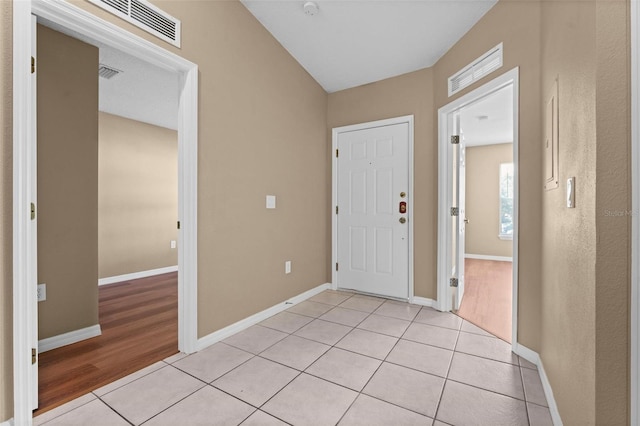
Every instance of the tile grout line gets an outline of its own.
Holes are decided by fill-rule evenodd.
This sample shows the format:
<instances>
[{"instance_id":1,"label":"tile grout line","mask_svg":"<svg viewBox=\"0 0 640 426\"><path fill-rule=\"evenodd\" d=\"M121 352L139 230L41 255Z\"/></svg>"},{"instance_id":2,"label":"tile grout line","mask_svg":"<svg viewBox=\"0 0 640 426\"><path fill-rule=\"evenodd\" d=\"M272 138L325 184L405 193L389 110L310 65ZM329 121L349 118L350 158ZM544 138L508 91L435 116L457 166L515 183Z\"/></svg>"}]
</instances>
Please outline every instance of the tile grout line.
<instances>
[{"instance_id":1,"label":"tile grout line","mask_svg":"<svg viewBox=\"0 0 640 426\"><path fill-rule=\"evenodd\" d=\"M460 322L460 328L456 331L458 331L458 335L456 337L456 341L454 345L449 364L440 395L436 409L434 417L434 424L437 419L438 414L446 386L452 366L454 357L455 357L456 350L460 336L462 325L464 323Z\"/></svg>"}]
</instances>

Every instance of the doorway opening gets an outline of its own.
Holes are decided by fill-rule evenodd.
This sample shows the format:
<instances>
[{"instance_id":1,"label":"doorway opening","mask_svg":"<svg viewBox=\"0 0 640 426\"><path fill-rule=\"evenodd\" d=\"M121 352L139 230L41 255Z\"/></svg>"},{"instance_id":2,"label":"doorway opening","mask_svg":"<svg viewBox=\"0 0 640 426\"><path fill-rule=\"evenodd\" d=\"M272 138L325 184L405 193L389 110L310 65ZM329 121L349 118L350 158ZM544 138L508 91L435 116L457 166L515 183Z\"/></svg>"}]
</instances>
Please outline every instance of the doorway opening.
<instances>
[{"instance_id":1,"label":"doorway opening","mask_svg":"<svg viewBox=\"0 0 640 426\"><path fill-rule=\"evenodd\" d=\"M35 85L30 70L30 56L35 56L34 16L60 26L68 31L94 40L172 72L179 73L178 140L178 217L180 224L178 251L178 348L185 353L194 352L197 346L197 152L197 104L198 74L196 65L89 13L73 5L63 2L18 2L14 7L14 182L14 318L14 420L16 424L32 424L32 411L37 404L38 359L37 310L37 219L32 219L32 213L37 207Z\"/></svg>"},{"instance_id":2,"label":"doorway opening","mask_svg":"<svg viewBox=\"0 0 640 426\"><path fill-rule=\"evenodd\" d=\"M468 321L513 344L517 343L517 300L518 136L518 69L516 68L449 104L439 110L439 169L438 310L454 311Z\"/></svg>"}]
</instances>

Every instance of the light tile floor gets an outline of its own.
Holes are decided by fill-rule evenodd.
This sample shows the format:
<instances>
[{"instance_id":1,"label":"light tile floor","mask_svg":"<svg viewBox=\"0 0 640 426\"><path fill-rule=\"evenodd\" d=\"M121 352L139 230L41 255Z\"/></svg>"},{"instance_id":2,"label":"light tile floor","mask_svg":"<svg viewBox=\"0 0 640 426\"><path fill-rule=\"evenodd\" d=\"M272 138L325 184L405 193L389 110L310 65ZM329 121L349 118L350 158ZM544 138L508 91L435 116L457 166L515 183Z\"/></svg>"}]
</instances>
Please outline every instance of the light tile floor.
<instances>
[{"instance_id":1,"label":"light tile floor","mask_svg":"<svg viewBox=\"0 0 640 426\"><path fill-rule=\"evenodd\" d=\"M551 425L552 421L536 366L510 352L510 345L452 314L410 304L344 292L325 291L198 353L188 356L178 354L35 418L35 425L284 425L456 425Z\"/></svg>"}]
</instances>

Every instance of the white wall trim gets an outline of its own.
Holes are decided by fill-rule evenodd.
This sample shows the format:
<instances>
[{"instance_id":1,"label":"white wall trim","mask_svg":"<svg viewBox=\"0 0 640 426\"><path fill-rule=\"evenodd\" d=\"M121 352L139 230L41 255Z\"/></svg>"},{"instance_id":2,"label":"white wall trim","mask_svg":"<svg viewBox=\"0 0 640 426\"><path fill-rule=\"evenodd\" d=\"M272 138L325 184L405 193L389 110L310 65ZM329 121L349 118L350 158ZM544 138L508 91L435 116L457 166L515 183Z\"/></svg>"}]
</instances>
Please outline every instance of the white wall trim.
<instances>
[{"instance_id":1,"label":"white wall trim","mask_svg":"<svg viewBox=\"0 0 640 426\"><path fill-rule=\"evenodd\" d=\"M14 426L14 422L12 417L11 419L5 421L1 423L0 422L0 426Z\"/></svg>"},{"instance_id":2,"label":"white wall trim","mask_svg":"<svg viewBox=\"0 0 640 426\"><path fill-rule=\"evenodd\" d=\"M630 5L631 11L631 146L632 153L631 160L632 213L631 218L631 294L630 337L631 343L630 352L630 425L640 425L640 216L640 123L638 117L640 110L640 7L638 0L632 0Z\"/></svg>"},{"instance_id":3,"label":"white wall trim","mask_svg":"<svg viewBox=\"0 0 640 426\"><path fill-rule=\"evenodd\" d=\"M474 259L484 260L501 261L511 262L513 261L513 257L500 256L486 255L478 254L473 254L465 253L465 258Z\"/></svg>"},{"instance_id":4,"label":"white wall trim","mask_svg":"<svg viewBox=\"0 0 640 426\"><path fill-rule=\"evenodd\" d=\"M327 283L318 286L303 293L248 317L199 339L198 338L197 351L202 350L243 330L260 322L295 305L316 295L323 291L331 288L331 284Z\"/></svg>"},{"instance_id":5,"label":"white wall trim","mask_svg":"<svg viewBox=\"0 0 640 426\"><path fill-rule=\"evenodd\" d=\"M143 278L164 274L178 271L178 265L166 267L143 271L125 274L116 276L101 278L97 281L99 286L105 285Z\"/></svg>"},{"instance_id":6,"label":"white wall trim","mask_svg":"<svg viewBox=\"0 0 640 426\"><path fill-rule=\"evenodd\" d=\"M538 353L520 344L517 343L512 346L513 352L523 358L537 366L539 374L547 401L554 426L561 426L563 425L553 393L548 377L546 374L542 361Z\"/></svg>"},{"instance_id":7,"label":"white wall trim","mask_svg":"<svg viewBox=\"0 0 640 426\"><path fill-rule=\"evenodd\" d=\"M76 330L58 335L43 339L38 341L38 352L41 353L74 343L101 335L101 326L98 324L92 326Z\"/></svg>"},{"instance_id":8,"label":"white wall trim","mask_svg":"<svg viewBox=\"0 0 640 426\"><path fill-rule=\"evenodd\" d=\"M437 309L448 312L452 307L452 301L449 284L452 247L451 235L452 223L449 209L453 204L453 182L451 168L453 157L453 150L449 140L450 133L448 116L482 97L509 85L513 85L513 139L514 187L519 188L519 169L518 165L519 149L519 68L515 67L485 84L442 107L438 111L438 211L437 270ZM518 259L519 193L517 189L514 194L514 222L513 245L512 290L512 342L517 342L518 302Z\"/></svg>"},{"instance_id":9,"label":"white wall trim","mask_svg":"<svg viewBox=\"0 0 640 426\"><path fill-rule=\"evenodd\" d=\"M181 223L178 248L179 277L178 282L178 345L181 352L192 353L197 348L197 226L198 66L189 61L65 1L57 0L16 1L13 7L13 103L14 121L13 142L14 162L13 173L14 261L13 265L14 387L14 421L21 426L32 424L31 397L37 397L37 390L32 389L31 380L34 375L31 365L31 348L37 344L37 337L33 338L30 327L36 314L28 303L35 298L35 285L29 285L33 279L32 252L35 246L29 239L29 203L35 200L35 189L30 187L35 175L28 131L31 121L28 113L31 102L29 95L31 32L31 13L78 33L86 35L97 41L134 56L167 70L180 73L182 83L178 111L178 178L179 196L178 217Z\"/></svg>"},{"instance_id":10,"label":"white wall trim","mask_svg":"<svg viewBox=\"0 0 640 426\"><path fill-rule=\"evenodd\" d=\"M410 299L410 303L413 304L422 306L431 307L433 308L436 307L437 303L436 301L432 299L415 296L414 297Z\"/></svg>"},{"instance_id":11,"label":"white wall trim","mask_svg":"<svg viewBox=\"0 0 640 426\"><path fill-rule=\"evenodd\" d=\"M408 123L409 129L408 154L409 158L408 171L409 175L408 184L408 232L409 238L408 281L408 300L412 299L414 295L414 230L413 223L415 219L413 214L414 196L414 116L412 115L403 116L363 123L338 127L332 129L332 204L332 253L331 262L332 275L331 288L335 290L339 289L338 272L334 269L337 262L338 246L338 218L334 211L335 207L338 203L338 159L334 154L338 146L338 134L345 132L354 131L366 129L374 127L385 126L404 123Z\"/></svg>"}]
</instances>

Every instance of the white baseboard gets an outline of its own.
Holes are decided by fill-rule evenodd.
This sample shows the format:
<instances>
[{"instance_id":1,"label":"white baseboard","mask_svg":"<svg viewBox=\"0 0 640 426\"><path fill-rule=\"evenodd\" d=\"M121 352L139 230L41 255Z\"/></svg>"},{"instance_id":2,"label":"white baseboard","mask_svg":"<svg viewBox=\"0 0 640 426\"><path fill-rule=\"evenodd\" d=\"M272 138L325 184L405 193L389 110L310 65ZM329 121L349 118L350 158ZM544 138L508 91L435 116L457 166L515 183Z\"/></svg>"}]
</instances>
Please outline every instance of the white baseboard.
<instances>
[{"instance_id":1,"label":"white baseboard","mask_svg":"<svg viewBox=\"0 0 640 426\"><path fill-rule=\"evenodd\" d=\"M465 254L465 258L474 259L486 260L499 261L505 261L512 262L513 258L511 257L499 256L488 255L472 254Z\"/></svg>"},{"instance_id":2,"label":"white baseboard","mask_svg":"<svg viewBox=\"0 0 640 426\"><path fill-rule=\"evenodd\" d=\"M433 308L437 305L436 301L432 299L415 296L411 298L410 303L422 306L425 306Z\"/></svg>"},{"instance_id":3,"label":"white baseboard","mask_svg":"<svg viewBox=\"0 0 640 426\"><path fill-rule=\"evenodd\" d=\"M101 328L99 324L96 325L73 331L48 338L43 339L38 341L38 352L41 353L64 346L101 335Z\"/></svg>"},{"instance_id":4,"label":"white baseboard","mask_svg":"<svg viewBox=\"0 0 640 426\"><path fill-rule=\"evenodd\" d=\"M14 424L13 419L10 419L5 421L1 423L0 422L0 426L14 426Z\"/></svg>"},{"instance_id":5,"label":"white baseboard","mask_svg":"<svg viewBox=\"0 0 640 426\"><path fill-rule=\"evenodd\" d=\"M172 266L155 269L151 270L143 271L110 277L102 278L97 281L99 286L137 279L142 278L168 273L174 272L178 271L178 265Z\"/></svg>"},{"instance_id":6,"label":"white baseboard","mask_svg":"<svg viewBox=\"0 0 640 426\"><path fill-rule=\"evenodd\" d=\"M322 292L323 291L331 288L331 284L326 283L316 287L292 298L286 301L273 306L210 334L204 337L198 339L196 350L199 351L204 349L241 331L266 319Z\"/></svg>"},{"instance_id":7,"label":"white baseboard","mask_svg":"<svg viewBox=\"0 0 640 426\"><path fill-rule=\"evenodd\" d=\"M547 376L541 359L538 353L520 344L517 343L513 345L513 352L537 366L539 374L547 401L554 426L563 426L563 425L553 393L549 380Z\"/></svg>"}]
</instances>

